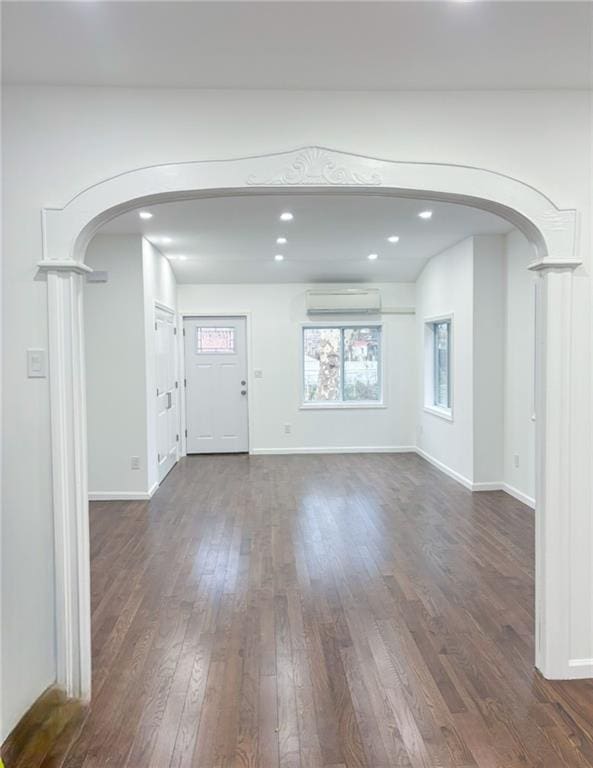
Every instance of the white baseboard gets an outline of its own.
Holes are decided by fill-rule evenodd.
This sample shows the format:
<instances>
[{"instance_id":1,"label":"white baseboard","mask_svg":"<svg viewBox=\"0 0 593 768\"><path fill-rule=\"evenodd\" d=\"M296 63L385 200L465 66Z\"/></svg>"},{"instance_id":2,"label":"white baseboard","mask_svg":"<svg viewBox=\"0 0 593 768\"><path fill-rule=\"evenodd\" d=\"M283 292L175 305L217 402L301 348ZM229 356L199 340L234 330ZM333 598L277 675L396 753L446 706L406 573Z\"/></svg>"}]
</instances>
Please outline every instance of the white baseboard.
<instances>
[{"instance_id":1,"label":"white baseboard","mask_svg":"<svg viewBox=\"0 0 593 768\"><path fill-rule=\"evenodd\" d=\"M149 500L154 494L159 486L157 482L147 492L141 491L124 491L102 492L89 492L88 497L89 501L121 501L144 500Z\"/></svg>"},{"instance_id":2,"label":"white baseboard","mask_svg":"<svg viewBox=\"0 0 593 768\"><path fill-rule=\"evenodd\" d=\"M501 482L473 482L459 473L433 457L421 448L416 448L416 453L433 465L442 472L458 482L472 492L501 491L505 492L533 509L535 508L535 500L507 483Z\"/></svg>"},{"instance_id":3,"label":"white baseboard","mask_svg":"<svg viewBox=\"0 0 593 768\"><path fill-rule=\"evenodd\" d=\"M534 498L529 496L521 491L510 485L506 483L502 483L501 489L508 494L512 496L530 508L535 509L536 503Z\"/></svg>"},{"instance_id":4,"label":"white baseboard","mask_svg":"<svg viewBox=\"0 0 593 768\"><path fill-rule=\"evenodd\" d=\"M473 490L474 483L467 478L438 460L419 447L416 447L415 452L442 472L458 482L469 490Z\"/></svg>"},{"instance_id":5,"label":"white baseboard","mask_svg":"<svg viewBox=\"0 0 593 768\"><path fill-rule=\"evenodd\" d=\"M150 494L147 492L133 491L123 491L121 492L116 491L112 492L88 492L89 501L117 501L140 500L146 500L150 499Z\"/></svg>"},{"instance_id":6,"label":"white baseboard","mask_svg":"<svg viewBox=\"0 0 593 768\"><path fill-rule=\"evenodd\" d=\"M471 491L476 492L498 491L503 490L503 484L500 482L495 482L492 481L488 482L478 482L472 483Z\"/></svg>"},{"instance_id":7,"label":"white baseboard","mask_svg":"<svg viewBox=\"0 0 593 768\"><path fill-rule=\"evenodd\" d=\"M582 679L593 678L593 658L584 658L580 659L577 658L568 660L569 675L568 679Z\"/></svg>"},{"instance_id":8,"label":"white baseboard","mask_svg":"<svg viewBox=\"0 0 593 768\"><path fill-rule=\"evenodd\" d=\"M413 446L349 446L339 447L324 446L320 447L268 448L253 449L249 452L253 455L275 455L308 454L332 454L387 453L415 453L417 449Z\"/></svg>"},{"instance_id":9,"label":"white baseboard","mask_svg":"<svg viewBox=\"0 0 593 768\"><path fill-rule=\"evenodd\" d=\"M535 500L507 483L501 482L483 482L475 483L438 460L422 449L416 446L347 446L341 447L324 446L320 447L268 448L250 450L250 455L294 455L317 454L397 453L416 453L445 474L458 482L472 492L493 491L501 490L512 496L527 506L535 509ZM89 501L107 501L150 500L160 485L156 482L148 492L89 492Z\"/></svg>"}]
</instances>

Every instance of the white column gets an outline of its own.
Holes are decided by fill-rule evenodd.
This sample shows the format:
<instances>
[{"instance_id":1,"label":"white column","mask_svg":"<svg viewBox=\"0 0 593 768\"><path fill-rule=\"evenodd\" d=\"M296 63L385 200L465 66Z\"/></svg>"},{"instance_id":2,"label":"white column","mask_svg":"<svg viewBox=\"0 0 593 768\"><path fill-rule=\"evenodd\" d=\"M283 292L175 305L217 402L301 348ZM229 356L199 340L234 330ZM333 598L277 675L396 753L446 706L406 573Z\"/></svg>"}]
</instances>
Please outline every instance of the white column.
<instances>
[{"instance_id":1,"label":"white column","mask_svg":"<svg viewBox=\"0 0 593 768\"><path fill-rule=\"evenodd\" d=\"M571 508L570 470L571 454L571 404L570 400L572 300L573 267L547 266L539 268L540 278L537 283L536 322L536 635L536 666L548 679L564 679L570 676L570 597L571 579L570 530Z\"/></svg>"},{"instance_id":2,"label":"white column","mask_svg":"<svg viewBox=\"0 0 593 768\"><path fill-rule=\"evenodd\" d=\"M46 272L48 295L49 365L54 526L56 617L57 683L70 696L86 700L90 698L91 672L90 619L90 568L87 469L86 402L83 317L83 295L84 273L92 271L83 264L69 260L58 262L48 260L39 264L41 272Z\"/></svg>"}]
</instances>

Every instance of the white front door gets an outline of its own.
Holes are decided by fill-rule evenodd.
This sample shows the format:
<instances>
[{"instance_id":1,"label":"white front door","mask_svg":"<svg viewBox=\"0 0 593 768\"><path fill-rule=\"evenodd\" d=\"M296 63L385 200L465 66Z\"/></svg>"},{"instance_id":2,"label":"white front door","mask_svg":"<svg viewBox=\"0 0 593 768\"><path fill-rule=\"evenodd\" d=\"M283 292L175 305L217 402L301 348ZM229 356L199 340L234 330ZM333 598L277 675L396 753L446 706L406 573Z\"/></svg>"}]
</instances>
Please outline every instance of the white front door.
<instances>
[{"instance_id":1,"label":"white front door","mask_svg":"<svg viewBox=\"0 0 593 768\"><path fill-rule=\"evenodd\" d=\"M246 321L244 317L186 318L184 327L186 386L187 453L228 453L248 451L247 367L246 354Z\"/></svg>"},{"instance_id":2,"label":"white front door","mask_svg":"<svg viewBox=\"0 0 593 768\"><path fill-rule=\"evenodd\" d=\"M157 441L159 482L161 482L178 460L179 431L177 394L178 392L178 383L176 379L175 319L173 314L157 308L155 314L157 405Z\"/></svg>"}]
</instances>

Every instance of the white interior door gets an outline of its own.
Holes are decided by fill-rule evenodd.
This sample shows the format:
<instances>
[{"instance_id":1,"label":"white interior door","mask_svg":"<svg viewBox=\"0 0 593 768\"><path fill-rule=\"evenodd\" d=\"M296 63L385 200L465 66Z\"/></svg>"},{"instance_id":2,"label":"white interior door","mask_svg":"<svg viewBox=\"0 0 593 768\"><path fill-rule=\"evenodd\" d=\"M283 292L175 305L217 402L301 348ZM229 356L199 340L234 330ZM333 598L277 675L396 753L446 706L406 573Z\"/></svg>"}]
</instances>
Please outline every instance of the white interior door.
<instances>
[{"instance_id":1,"label":"white interior door","mask_svg":"<svg viewBox=\"0 0 593 768\"><path fill-rule=\"evenodd\" d=\"M155 314L156 354L156 376L157 388L156 392L157 406L157 442L159 482L165 477L178 460L179 431L178 410L178 383L176 379L175 319L173 314L157 308Z\"/></svg>"},{"instance_id":2,"label":"white interior door","mask_svg":"<svg viewBox=\"0 0 593 768\"><path fill-rule=\"evenodd\" d=\"M186 390L187 453L228 453L248 451L247 363L246 358L246 321L244 317L204 317L186 319L184 325Z\"/></svg>"}]
</instances>

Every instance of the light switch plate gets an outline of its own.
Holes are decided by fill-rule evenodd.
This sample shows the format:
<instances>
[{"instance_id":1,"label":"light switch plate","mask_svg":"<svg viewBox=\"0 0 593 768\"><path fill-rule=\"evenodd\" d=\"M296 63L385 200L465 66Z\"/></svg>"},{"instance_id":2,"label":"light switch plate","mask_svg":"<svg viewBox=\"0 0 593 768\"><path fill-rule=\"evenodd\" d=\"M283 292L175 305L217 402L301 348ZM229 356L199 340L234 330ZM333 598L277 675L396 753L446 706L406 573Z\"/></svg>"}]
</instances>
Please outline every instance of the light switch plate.
<instances>
[{"instance_id":1,"label":"light switch plate","mask_svg":"<svg viewBox=\"0 0 593 768\"><path fill-rule=\"evenodd\" d=\"M261 369L254 369L254 378L263 378L263 370Z\"/></svg>"},{"instance_id":2,"label":"light switch plate","mask_svg":"<svg viewBox=\"0 0 593 768\"><path fill-rule=\"evenodd\" d=\"M44 349L27 349L27 376L30 378L45 378L47 374L46 353Z\"/></svg>"}]
</instances>

